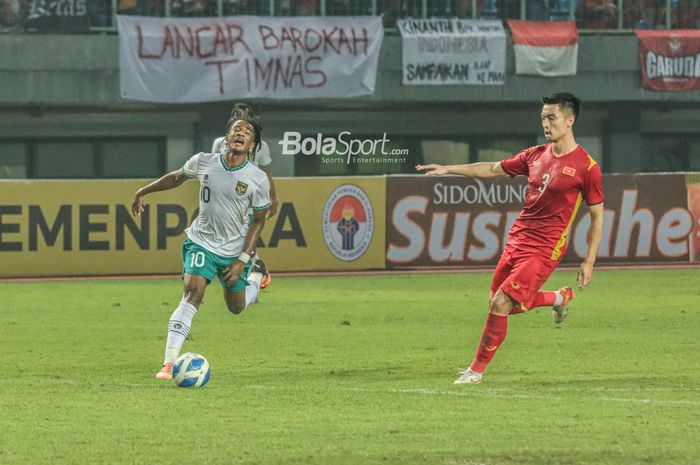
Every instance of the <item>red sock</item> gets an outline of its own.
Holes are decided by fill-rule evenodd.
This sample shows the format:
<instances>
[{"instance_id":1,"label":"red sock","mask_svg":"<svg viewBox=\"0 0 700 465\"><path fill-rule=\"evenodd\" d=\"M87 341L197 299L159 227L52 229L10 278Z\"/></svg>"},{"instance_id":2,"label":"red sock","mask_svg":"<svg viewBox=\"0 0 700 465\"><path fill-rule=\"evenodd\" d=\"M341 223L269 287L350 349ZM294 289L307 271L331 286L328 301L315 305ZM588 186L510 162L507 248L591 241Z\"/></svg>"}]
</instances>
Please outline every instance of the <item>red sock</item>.
<instances>
[{"instance_id":1,"label":"red sock","mask_svg":"<svg viewBox=\"0 0 700 465\"><path fill-rule=\"evenodd\" d=\"M538 291L531 305L531 307L526 310L523 310L522 306L519 304L514 305L511 314L519 314L538 307L549 306L553 306L556 300L556 291Z\"/></svg>"},{"instance_id":2,"label":"red sock","mask_svg":"<svg viewBox=\"0 0 700 465\"><path fill-rule=\"evenodd\" d=\"M553 306L556 300L557 295L555 291L538 291L536 296L531 305L531 308L535 308L545 306Z\"/></svg>"},{"instance_id":3,"label":"red sock","mask_svg":"<svg viewBox=\"0 0 700 465\"><path fill-rule=\"evenodd\" d=\"M508 323L508 316L498 315L489 313L485 327L474 359L470 367L473 371L480 372L484 372L487 366L490 362L498 348L504 340L506 336Z\"/></svg>"}]
</instances>

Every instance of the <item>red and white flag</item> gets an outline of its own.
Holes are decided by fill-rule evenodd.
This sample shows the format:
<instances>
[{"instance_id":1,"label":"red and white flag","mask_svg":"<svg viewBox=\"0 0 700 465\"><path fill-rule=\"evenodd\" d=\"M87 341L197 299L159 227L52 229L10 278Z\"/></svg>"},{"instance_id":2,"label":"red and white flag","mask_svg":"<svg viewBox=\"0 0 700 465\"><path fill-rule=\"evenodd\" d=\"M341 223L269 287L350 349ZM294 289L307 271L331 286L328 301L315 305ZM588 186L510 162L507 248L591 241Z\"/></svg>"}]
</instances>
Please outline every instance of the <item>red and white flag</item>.
<instances>
[{"instance_id":1,"label":"red and white flag","mask_svg":"<svg viewBox=\"0 0 700 465\"><path fill-rule=\"evenodd\" d=\"M553 21L549 22L518 20L508 20L508 24L512 34L514 46L516 69L516 74L538 75L545 76L560 76L575 75L577 71L578 37L575 21Z\"/></svg>"}]
</instances>

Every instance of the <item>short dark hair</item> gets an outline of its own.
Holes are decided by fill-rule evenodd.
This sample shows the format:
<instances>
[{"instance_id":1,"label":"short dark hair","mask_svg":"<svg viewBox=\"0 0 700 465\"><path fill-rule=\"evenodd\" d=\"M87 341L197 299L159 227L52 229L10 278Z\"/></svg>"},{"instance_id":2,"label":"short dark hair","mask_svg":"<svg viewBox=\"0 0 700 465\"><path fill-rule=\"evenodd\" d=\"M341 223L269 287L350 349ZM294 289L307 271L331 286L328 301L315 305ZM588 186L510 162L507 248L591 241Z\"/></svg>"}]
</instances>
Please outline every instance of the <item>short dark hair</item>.
<instances>
[{"instance_id":1,"label":"short dark hair","mask_svg":"<svg viewBox=\"0 0 700 465\"><path fill-rule=\"evenodd\" d=\"M230 118L226 126L225 135L225 139L223 140L228 140L228 134L232 126L238 121L243 121L249 123L253 127L254 133L254 139L255 143L253 153L250 158L254 160L256 152L261 148L262 140L262 127L258 118L249 116L245 118Z\"/></svg>"},{"instance_id":2,"label":"short dark hair","mask_svg":"<svg viewBox=\"0 0 700 465\"><path fill-rule=\"evenodd\" d=\"M581 100L571 93L566 92L562 92L549 95L542 98L542 104L559 104L561 109L567 108L571 110L576 120L577 119L580 111L581 105Z\"/></svg>"}]
</instances>

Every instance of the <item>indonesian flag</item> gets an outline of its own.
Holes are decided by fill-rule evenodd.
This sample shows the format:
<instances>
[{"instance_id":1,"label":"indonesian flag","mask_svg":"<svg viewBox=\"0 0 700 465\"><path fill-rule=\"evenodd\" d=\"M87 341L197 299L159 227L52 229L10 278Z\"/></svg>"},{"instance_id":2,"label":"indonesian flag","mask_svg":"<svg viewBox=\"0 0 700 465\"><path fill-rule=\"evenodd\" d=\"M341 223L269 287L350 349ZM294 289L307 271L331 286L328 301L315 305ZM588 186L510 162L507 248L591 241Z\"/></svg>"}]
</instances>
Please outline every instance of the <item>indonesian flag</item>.
<instances>
[{"instance_id":1,"label":"indonesian flag","mask_svg":"<svg viewBox=\"0 0 700 465\"><path fill-rule=\"evenodd\" d=\"M575 21L553 21L549 22L518 20L507 20L512 34L514 45L516 68L516 74L551 76L560 76L575 75L577 70L578 38Z\"/></svg>"}]
</instances>

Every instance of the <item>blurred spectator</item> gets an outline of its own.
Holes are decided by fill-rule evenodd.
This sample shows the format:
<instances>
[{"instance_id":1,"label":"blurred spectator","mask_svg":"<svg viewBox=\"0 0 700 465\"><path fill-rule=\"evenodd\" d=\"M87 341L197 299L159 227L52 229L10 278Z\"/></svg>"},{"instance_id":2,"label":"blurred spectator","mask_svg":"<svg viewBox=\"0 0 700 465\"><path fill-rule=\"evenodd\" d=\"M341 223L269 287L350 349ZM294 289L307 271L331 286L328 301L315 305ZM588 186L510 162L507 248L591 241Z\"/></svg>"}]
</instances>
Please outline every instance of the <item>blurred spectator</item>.
<instances>
[{"instance_id":1,"label":"blurred spectator","mask_svg":"<svg viewBox=\"0 0 700 465\"><path fill-rule=\"evenodd\" d=\"M457 0L455 6L455 15L459 18L472 18L472 4L471 0Z\"/></svg>"},{"instance_id":2,"label":"blurred spectator","mask_svg":"<svg viewBox=\"0 0 700 465\"><path fill-rule=\"evenodd\" d=\"M204 16L206 12L208 5L208 0L183 0L180 4L180 11L182 15L187 16ZM224 5L224 11L226 11L226 5Z\"/></svg>"},{"instance_id":3,"label":"blurred spectator","mask_svg":"<svg viewBox=\"0 0 700 465\"><path fill-rule=\"evenodd\" d=\"M275 16L294 16L293 9L292 0L277 0L275 3Z\"/></svg>"},{"instance_id":4,"label":"blurred spectator","mask_svg":"<svg viewBox=\"0 0 700 465\"><path fill-rule=\"evenodd\" d=\"M331 15L346 16L351 15L351 0L326 0L326 14Z\"/></svg>"},{"instance_id":5,"label":"blurred spectator","mask_svg":"<svg viewBox=\"0 0 700 465\"><path fill-rule=\"evenodd\" d=\"M136 10L139 5L139 0L119 0L118 5L118 13L123 14L137 14Z\"/></svg>"},{"instance_id":6,"label":"blurred spectator","mask_svg":"<svg viewBox=\"0 0 700 465\"><path fill-rule=\"evenodd\" d=\"M426 3L426 17L431 18L435 17L442 18L448 18L461 17L459 18L471 17L471 0L428 0ZM409 18L423 18L423 0L400 0L400 13L399 17ZM494 13L496 0L477 0L477 8L483 3L494 3ZM384 14L386 14L386 9L384 9ZM392 3L390 0L386 3Z\"/></svg>"},{"instance_id":7,"label":"blurred spectator","mask_svg":"<svg viewBox=\"0 0 700 465\"><path fill-rule=\"evenodd\" d=\"M545 21L549 19L549 0L528 0L526 4L526 19L536 21Z\"/></svg>"},{"instance_id":8,"label":"blurred spectator","mask_svg":"<svg viewBox=\"0 0 700 465\"><path fill-rule=\"evenodd\" d=\"M31 2L27 0L0 0L0 33L17 32L21 32L24 24L29 14L31 6Z\"/></svg>"},{"instance_id":9,"label":"blurred spectator","mask_svg":"<svg viewBox=\"0 0 700 465\"><path fill-rule=\"evenodd\" d=\"M372 4L371 0L326 0L326 15L349 16L363 16L370 15L372 11Z\"/></svg>"},{"instance_id":10,"label":"blurred spectator","mask_svg":"<svg viewBox=\"0 0 700 465\"><path fill-rule=\"evenodd\" d=\"M499 9L498 4L499 0L476 0L476 13L472 12L472 0L457 0L450 2L441 2L442 11L433 7L428 6L428 16L455 17L465 19L478 18L489 19L498 19Z\"/></svg>"},{"instance_id":11,"label":"blurred spectator","mask_svg":"<svg viewBox=\"0 0 700 465\"><path fill-rule=\"evenodd\" d=\"M617 28L617 6L613 0L582 0L579 16L579 27L583 29L612 29Z\"/></svg>"},{"instance_id":12,"label":"blurred spectator","mask_svg":"<svg viewBox=\"0 0 700 465\"><path fill-rule=\"evenodd\" d=\"M664 27L665 23L665 0L639 0L632 2L624 2L623 28L630 29L652 29L658 27Z\"/></svg>"},{"instance_id":13,"label":"blurred spectator","mask_svg":"<svg viewBox=\"0 0 700 465\"><path fill-rule=\"evenodd\" d=\"M400 16L406 18L423 18L422 9L422 4L421 0L401 0L401 4L400 9L401 13Z\"/></svg>"},{"instance_id":14,"label":"blurred spectator","mask_svg":"<svg viewBox=\"0 0 700 465\"><path fill-rule=\"evenodd\" d=\"M164 4L165 0L118 0L117 8L118 14L128 14L144 16L165 16ZM103 0L107 3L111 0Z\"/></svg>"},{"instance_id":15,"label":"blurred spectator","mask_svg":"<svg viewBox=\"0 0 700 465\"><path fill-rule=\"evenodd\" d=\"M671 21L671 28L676 29L696 29L700 28L700 0L672 0Z\"/></svg>"},{"instance_id":16,"label":"blurred spectator","mask_svg":"<svg viewBox=\"0 0 700 465\"><path fill-rule=\"evenodd\" d=\"M457 11L456 6L454 0L434 0L427 3L427 9L428 17L457 17Z\"/></svg>"},{"instance_id":17,"label":"blurred spectator","mask_svg":"<svg viewBox=\"0 0 700 465\"><path fill-rule=\"evenodd\" d=\"M472 18L472 0L428 0L425 5L427 18L437 17L444 18ZM377 0L377 11L386 17L401 18L423 18L423 0ZM477 9L483 2L492 2L495 6L496 0L477 0ZM371 11L371 0L369 3L367 10Z\"/></svg>"},{"instance_id":18,"label":"blurred spectator","mask_svg":"<svg viewBox=\"0 0 700 465\"><path fill-rule=\"evenodd\" d=\"M556 21L567 20L572 19L579 7L579 0L550 0L549 20Z\"/></svg>"},{"instance_id":19,"label":"blurred spectator","mask_svg":"<svg viewBox=\"0 0 700 465\"><path fill-rule=\"evenodd\" d=\"M481 18L486 19L496 19L517 18L521 17L517 13L519 10L519 0L516 5L512 0L479 0L477 3Z\"/></svg>"},{"instance_id":20,"label":"blurred spectator","mask_svg":"<svg viewBox=\"0 0 700 465\"><path fill-rule=\"evenodd\" d=\"M315 15L319 14L319 6L317 0L295 0L295 6L296 10L295 15L298 16L308 16Z\"/></svg>"},{"instance_id":21,"label":"blurred spectator","mask_svg":"<svg viewBox=\"0 0 700 465\"><path fill-rule=\"evenodd\" d=\"M111 1L105 0L87 0L87 5L88 15L91 27L107 27L111 26Z\"/></svg>"},{"instance_id":22,"label":"blurred spectator","mask_svg":"<svg viewBox=\"0 0 700 465\"><path fill-rule=\"evenodd\" d=\"M248 14L252 14L246 0L222 0L222 6L223 14L226 16L235 16ZM185 0L185 5L191 3L195 9L194 12L200 12L206 9L204 2L207 0ZM216 3L215 0L212 0L212 3Z\"/></svg>"},{"instance_id":23,"label":"blurred spectator","mask_svg":"<svg viewBox=\"0 0 700 465\"><path fill-rule=\"evenodd\" d=\"M553 20L551 21L567 20L570 18L572 11L572 0L528 0L526 4L526 20L544 21ZM573 11L575 12L578 7L578 0L573 2Z\"/></svg>"},{"instance_id":24,"label":"blurred spectator","mask_svg":"<svg viewBox=\"0 0 700 465\"><path fill-rule=\"evenodd\" d=\"M276 0L275 5L275 16L311 16L320 14L318 0ZM265 13L259 11L257 14L264 15L269 14L269 11ZM259 2L257 3L267 5L267 2ZM327 10L327 14L331 14ZM327 2L328 5L331 2Z\"/></svg>"},{"instance_id":25,"label":"blurred spectator","mask_svg":"<svg viewBox=\"0 0 700 465\"><path fill-rule=\"evenodd\" d=\"M385 28L391 29L396 27L396 20L401 18L401 0L377 0L377 10L376 14L383 16L383 23Z\"/></svg>"},{"instance_id":26,"label":"blurred spectator","mask_svg":"<svg viewBox=\"0 0 700 465\"><path fill-rule=\"evenodd\" d=\"M521 19L521 0L498 0L498 18L503 19Z\"/></svg>"}]
</instances>

